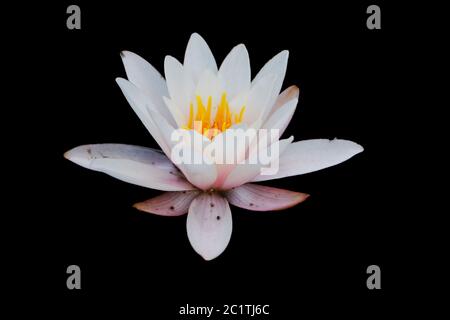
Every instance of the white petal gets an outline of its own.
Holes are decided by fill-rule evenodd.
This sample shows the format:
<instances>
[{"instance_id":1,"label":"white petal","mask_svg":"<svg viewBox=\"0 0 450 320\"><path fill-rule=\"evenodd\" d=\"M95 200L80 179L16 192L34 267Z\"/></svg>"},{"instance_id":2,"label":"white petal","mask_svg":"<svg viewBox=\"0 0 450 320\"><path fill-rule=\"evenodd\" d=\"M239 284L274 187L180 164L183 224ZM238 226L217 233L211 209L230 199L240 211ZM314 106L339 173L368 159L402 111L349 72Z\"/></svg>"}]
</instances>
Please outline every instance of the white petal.
<instances>
[{"instance_id":1,"label":"white petal","mask_svg":"<svg viewBox=\"0 0 450 320\"><path fill-rule=\"evenodd\" d=\"M70 150L64 154L67 159L79 165L89 169L105 173L123 181L137 185L154 189L169 191L174 191L191 190L195 189L184 177L165 155L154 149L128 145L116 144L94 144L80 146Z\"/></svg>"},{"instance_id":2,"label":"white petal","mask_svg":"<svg viewBox=\"0 0 450 320\"><path fill-rule=\"evenodd\" d=\"M282 80L284 80L284 77L286 72L287 64L289 53L287 50L283 50L267 62L255 77L254 81L260 80L259 79L267 74L276 74L281 76Z\"/></svg>"},{"instance_id":3,"label":"white petal","mask_svg":"<svg viewBox=\"0 0 450 320\"><path fill-rule=\"evenodd\" d=\"M158 196L145 201L134 204L133 206L139 210L159 215L166 216L177 216L182 215L188 212L189 207L193 199L198 195L200 191L195 190L193 191L186 191L166 192Z\"/></svg>"},{"instance_id":4,"label":"white petal","mask_svg":"<svg viewBox=\"0 0 450 320\"><path fill-rule=\"evenodd\" d=\"M277 174L271 176L267 175L260 175L251 181L261 181L270 180L312 172L336 165L346 160L363 151L363 147L351 141L336 139L332 140L324 139L314 139L295 142L290 145L280 157L279 170Z\"/></svg>"},{"instance_id":5,"label":"white petal","mask_svg":"<svg viewBox=\"0 0 450 320\"><path fill-rule=\"evenodd\" d=\"M292 99L284 105L280 107L271 115L269 117L262 127L266 129L279 129L279 136L281 137L288 125L292 118L296 108L298 101L297 99Z\"/></svg>"},{"instance_id":6,"label":"white petal","mask_svg":"<svg viewBox=\"0 0 450 320\"><path fill-rule=\"evenodd\" d=\"M264 65L264 66L256 76L253 81L254 84L269 74L272 74L277 76L274 86L277 96L280 91L286 74L287 64L289 53L286 49L275 56ZM271 102L271 106L275 103L276 97Z\"/></svg>"},{"instance_id":7,"label":"white petal","mask_svg":"<svg viewBox=\"0 0 450 320\"><path fill-rule=\"evenodd\" d=\"M207 105L208 99L211 95L212 101L212 105L211 114L215 115L222 95L225 91L224 87L221 81L215 72L214 74L211 70L207 69L202 74L200 77L195 90L195 96L200 96L205 107ZM193 105L196 106L196 104Z\"/></svg>"},{"instance_id":8,"label":"white petal","mask_svg":"<svg viewBox=\"0 0 450 320\"><path fill-rule=\"evenodd\" d=\"M228 100L229 102L230 111L237 114L241 111L241 108L245 106L247 110L248 109L247 104L249 94L251 89L250 90L244 91L238 94L231 99ZM247 112L245 110L244 115L244 120L247 124L251 124L247 121L246 120L246 116Z\"/></svg>"},{"instance_id":9,"label":"white petal","mask_svg":"<svg viewBox=\"0 0 450 320\"><path fill-rule=\"evenodd\" d=\"M228 190L232 188L240 186L252 180L261 173L263 168L267 167L260 162L255 164L249 163L248 158L244 164L238 164L231 172L228 176L220 189L223 190ZM292 137L274 142L270 147L278 148L278 154L280 158L294 138ZM269 158L269 163L273 163L274 161L278 161L275 154L271 154ZM260 148L261 147L257 147L251 152L259 152ZM268 148L261 144L261 145L264 148Z\"/></svg>"},{"instance_id":10,"label":"white petal","mask_svg":"<svg viewBox=\"0 0 450 320\"><path fill-rule=\"evenodd\" d=\"M173 139L173 135L176 129L171 126L162 116L155 111L151 109L149 112L152 122L154 126L157 130L160 137L164 145L167 146L167 152L165 147L163 150L170 159L171 159L172 150L176 143L177 142Z\"/></svg>"},{"instance_id":11,"label":"white petal","mask_svg":"<svg viewBox=\"0 0 450 320\"><path fill-rule=\"evenodd\" d=\"M254 184L246 184L228 191L224 194L231 204L246 209L256 211L269 211L286 209L295 205L305 200L310 195L303 193L295 192L287 190L265 186Z\"/></svg>"},{"instance_id":12,"label":"white petal","mask_svg":"<svg viewBox=\"0 0 450 320\"><path fill-rule=\"evenodd\" d=\"M159 145L168 156L169 156L171 147L164 138L150 115L151 110L155 111L154 114L157 114L156 108L152 105L148 98L133 84L127 80L121 78L117 78L116 81L121 89L128 102L145 126L150 133ZM157 116L160 118L162 116ZM162 122L166 122L165 120Z\"/></svg>"},{"instance_id":13,"label":"white petal","mask_svg":"<svg viewBox=\"0 0 450 320\"><path fill-rule=\"evenodd\" d=\"M168 91L166 83L164 79L158 71L149 63L138 55L128 51L122 51L121 54L122 59L128 79L132 83L148 96L153 104L162 115L173 125L174 125L172 117L162 99L163 96L168 96Z\"/></svg>"},{"instance_id":14,"label":"white petal","mask_svg":"<svg viewBox=\"0 0 450 320\"><path fill-rule=\"evenodd\" d=\"M164 67L167 84L170 97L175 107L179 109L179 113L184 115L185 119L184 119L177 125L180 127L186 124L188 119L189 113L189 106L194 93L195 88L194 83L187 73L185 69L178 60L170 56L166 56L164 63ZM173 116L177 121L178 113Z\"/></svg>"},{"instance_id":15,"label":"white petal","mask_svg":"<svg viewBox=\"0 0 450 320\"><path fill-rule=\"evenodd\" d=\"M268 74L256 82L255 82L250 91L247 98L246 104L246 108L243 119L248 125L252 124L259 119L264 119L270 110L279 92L279 89L276 89L277 76L272 74Z\"/></svg>"},{"instance_id":16,"label":"white petal","mask_svg":"<svg viewBox=\"0 0 450 320\"><path fill-rule=\"evenodd\" d=\"M163 100L165 104L167 110L168 110L172 117L175 121L175 125L172 126L175 128L180 128L187 124L188 118L187 118L185 110L183 110L177 106L175 102L171 99L163 96Z\"/></svg>"},{"instance_id":17,"label":"white petal","mask_svg":"<svg viewBox=\"0 0 450 320\"><path fill-rule=\"evenodd\" d=\"M251 73L249 57L246 47L242 44L240 44L232 49L230 53L226 57L223 62L220 68L218 73L220 78L224 81L225 89L227 93L228 99L232 99L238 94L249 90L251 82Z\"/></svg>"},{"instance_id":18,"label":"white petal","mask_svg":"<svg viewBox=\"0 0 450 320\"><path fill-rule=\"evenodd\" d=\"M211 70L212 72L217 73L217 66L213 55L210 49L204 39L197 33L193 33L190 38L186 50L184 60L184 66L186 70L191 76L195 83L197 83L202 73L207 69Z\"/></svg>"},{"instance_id":19,"label":"white petal","mask_svg":"<svg viewBox=\"0 0 450 320\"><path fill-rule=\"evenodd\" d=\"M212 260L221 254L227 246L231 237L232 229L232 217L230 208L226 199L216 193L203 193L193 200L189 209L187 220L187 230L188 238L194 250L206 260Z\"/></svg>"}]
</instances>

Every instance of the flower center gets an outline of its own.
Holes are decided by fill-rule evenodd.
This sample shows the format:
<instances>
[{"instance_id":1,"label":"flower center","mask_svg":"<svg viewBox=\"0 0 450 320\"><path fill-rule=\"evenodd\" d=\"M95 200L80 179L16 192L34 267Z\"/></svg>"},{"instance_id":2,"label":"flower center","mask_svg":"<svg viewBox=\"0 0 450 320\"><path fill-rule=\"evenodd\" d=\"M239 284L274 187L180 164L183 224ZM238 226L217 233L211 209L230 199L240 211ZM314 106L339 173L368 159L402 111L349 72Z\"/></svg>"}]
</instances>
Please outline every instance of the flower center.
<instances>
[{"instance_id":1,"label":"flower center","mask_svg":"<svg viewBox=\"0 0 450 320\"><path fill-rule=\"evenodd\" d=\"M212 97L208 96L206 107L200 96L196 96L197 111L195 114L195 108L194 103L191 102L190 107L189 119L187 125L182 128L190 130L194 129L211 140L220 133L226 130L235 124L238 124L242 121L245 110L245 106L241 107L239 112L237 113L231 111L226 97L226 93L223 93L215 115L214 118L211 113L212 105Z\"/></svg>"}]
</instances>

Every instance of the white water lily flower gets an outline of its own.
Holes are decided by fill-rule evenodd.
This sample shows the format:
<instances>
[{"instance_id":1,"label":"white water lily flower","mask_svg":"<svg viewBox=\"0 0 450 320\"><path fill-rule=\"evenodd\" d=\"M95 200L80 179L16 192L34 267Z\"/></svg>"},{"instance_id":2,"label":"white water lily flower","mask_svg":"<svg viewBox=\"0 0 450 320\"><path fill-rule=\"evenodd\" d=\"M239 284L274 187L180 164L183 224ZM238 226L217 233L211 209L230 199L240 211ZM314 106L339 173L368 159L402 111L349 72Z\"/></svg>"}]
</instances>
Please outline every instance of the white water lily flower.
<instances>
[{"instance_id":1,"label":"white water lily flower","mask_svg":"<svg viewBox=\"0 0 450 320\"><path fill-rule=\"evenodd\" d=\"M195 251L208 261L220 255L228 245L232 231L232 217L229 204L255 211L282 210L293 206L307 199L307 194L254 184L253 182L270 180L313 172L338 164L363 151L361 146L351 141L319 139L292 142L293 137L270 142L279 146L279 171L273 175L261 175L261 166L241 163L237 165L217 164L172 164L171 151L175 147L170 135L175 129L184 128L191 136L200 135L204 144L221 144L227 137L227 132L238 126L249 128L279 129L281 135L292 118L298 101L299 89L295 86L288 87L280 94L287 67L288 51L282 51L269 61L252 80L248 53L243 43L233 48L219 68L207 44L198 34L193 33L188 43L183 65L171 56L167 56L164 63L165 79L146 61L134 53L125 52L121 54L128 79L118 78L117 82L129 103L164 152L149 148L117 144L100 144L79 146L65 153L65 157L75 163L89 169L102 172L129 183L166 192L154 198L135 204L136 209L164 216L177 216L187 213L187 233L190 242ZM245 161L252 149L241 150L240 159ZM194 128L194 121L200 122L200 127Z\"/></svg>"}]
</instances>

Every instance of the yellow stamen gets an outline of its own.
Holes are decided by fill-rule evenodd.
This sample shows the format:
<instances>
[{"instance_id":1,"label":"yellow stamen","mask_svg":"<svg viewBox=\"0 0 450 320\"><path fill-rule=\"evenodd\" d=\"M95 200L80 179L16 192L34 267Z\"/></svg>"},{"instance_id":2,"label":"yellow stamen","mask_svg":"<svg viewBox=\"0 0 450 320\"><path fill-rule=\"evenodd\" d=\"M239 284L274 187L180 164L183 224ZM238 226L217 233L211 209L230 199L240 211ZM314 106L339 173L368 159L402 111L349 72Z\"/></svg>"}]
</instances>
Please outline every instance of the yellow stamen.
<instances>
[{"instance_id":1,"label":"yellow stamen","mask_svg":"<svg viewBox=\"0 0 450 320\"><path fill-rule=\"evenodd\" d=\"M190 127L194 126L193 125L193 124L194 108L192 102L190 105L190 110L188 124L187 126Z\"/></svg>"},{"instance_id":2,"label":"yellow stamen","mask_svg":"<svg viewBox=\"0 0 450 320\"><path fill-rule=\"evenodd\" d=\"M225 131L233 125L242 122L245 110L245 106L242 106L239 113L235 113L230 110L230 107L226 97L226 93L223 93L219 103L217 106L217 110L214 119L212 119L212 96L208 96L206 108L200 96L196 96L195 100L197 105L197 112L194 117L194 109L195 111L194 103L190 103L189 119L187 125L182 127L189 130L193 129L204 135L211 140L221 132Z\"/></svg>"},{"instance_id":3,"label":"yellow stamen","mask_svg":"<svg viewBox=\"0 0 450 320\"><path fill-rule=\"evenodd\" d=\"M242 121L245 110L245 106L243 106L240 111L239 116L238 124L239 123Z\"/></svg>"},{"instance_id":4,"label":"yellow stamen","mask_svg":"<svg viewBox=\"0 0 450 320\"><path fill-rule=\"evenodd\" d=\"M206 119L209 120L211 115L212 101L212 97L210 96L208 97L207 108L206 115Z\"/></svg>"}]
</instances>

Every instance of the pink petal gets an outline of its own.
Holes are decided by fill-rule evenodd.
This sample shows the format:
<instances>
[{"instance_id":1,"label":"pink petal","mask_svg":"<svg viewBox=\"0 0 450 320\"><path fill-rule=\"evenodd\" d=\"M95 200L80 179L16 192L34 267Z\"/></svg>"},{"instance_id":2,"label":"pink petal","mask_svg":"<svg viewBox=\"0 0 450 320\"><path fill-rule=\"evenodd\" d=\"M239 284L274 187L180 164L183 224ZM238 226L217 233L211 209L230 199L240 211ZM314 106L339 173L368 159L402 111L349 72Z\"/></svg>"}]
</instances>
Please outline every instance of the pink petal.
<instances>
[{"instance_id":1,"label":"pink petal","mask_svg":"<svg viewBox=\"0 0 450 320\"><path fill-rule=\"evenodd\" d=\"M277 98L277 99L270 113L271 114L276 111L281 107L285 105L288 102L293 99L298 99L299 95L299 89L297 86L293 85L284 90Z\"/></svg>"},{"instance_id":2,"label":"pink petal","mask_svg":"<svg viewBox=\"0 0 450 320\"><path fill-rule=\"evenodd\" d=\"M199 193L199 191L193 191L169 192L166 192L158 196L145 201L134 204L133 206L139 210L159 215L166 216L177 216L182 215L188 212L189 207L192 201Z\"/></svg>"},{"instance_id":3,"label":"pink petal","mask_svg":"<svg viewBox=\"0 0 450 320\"><path fill-rule=\"evenodd\" d=\"M245 184L245 185L235 188L226 192L225 195L230 203L236 206L246 209L256 211L269 211L287 209L305 200L310 196L304 193L295 192L287 190L265 186L254 184Z\"/></svg>"},{"instance_id":4,"label":"pink petal","mask_svg":"<svg viewBox=\"0 0 450 320\"><path fill-rule=\"evenodd\" d=\"M277 98L268 115L261 127L268 129L279 129L279 136L281 137L291 120L295 111L298 101L299 93L299 89L297 86L293 85L284 90Z\"/></svg>"},{"instance_id":5,"label":"pink petal","mask_svg":"<svg viewBox=\"0 0 450 320\"><path fill-rule=\"evenodd\" d=\"M214 192L206 192L201 194L193 200L189 209L187 220L187 232L189 240L194 250L206 260L212 260L221 254L227 246L231 237L232 229L232 217L230 208L227 200L220 195Z\"/></svg>"}]
</instances>

